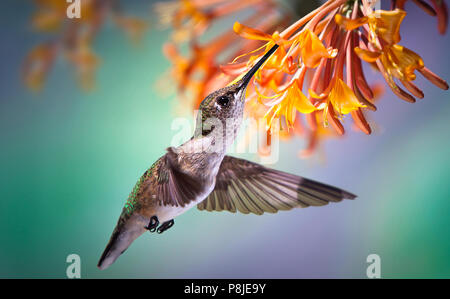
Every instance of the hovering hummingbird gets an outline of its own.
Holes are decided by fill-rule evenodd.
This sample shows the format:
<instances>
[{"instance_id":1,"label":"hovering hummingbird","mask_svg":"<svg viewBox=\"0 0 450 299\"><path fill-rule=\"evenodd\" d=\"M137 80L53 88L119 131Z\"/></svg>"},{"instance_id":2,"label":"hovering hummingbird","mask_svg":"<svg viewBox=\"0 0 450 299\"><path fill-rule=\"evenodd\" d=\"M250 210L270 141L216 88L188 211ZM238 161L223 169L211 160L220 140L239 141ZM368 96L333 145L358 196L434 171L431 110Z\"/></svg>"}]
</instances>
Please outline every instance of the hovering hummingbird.
<instances>
[{"instance_id":1,"label":"hovering hummingbird","mask_svg":"<svg viewBox=\"0 0 450 299\"><path fill-rule=\"evenodd\" d=\"M252 77L261 66L279 46L275 45L238 81L207 96L200 105L194 137L178 147L169 147L166 154L160 158L142 175L129 196L110 239L98 263L99 269L106 269L124 252L135 239L147 231L161 233L174 225L174 218L196 205L199 210L240 212L245 213L263 214L264 212L275 213L280 210L289 210L297 207L320 206L346 199L355 199L355 195L341 189L295 175L268 168L256 163L226 155L227 145L232 143L241 124L243 116L246 88Z\"/></svg>"}]
</instances>

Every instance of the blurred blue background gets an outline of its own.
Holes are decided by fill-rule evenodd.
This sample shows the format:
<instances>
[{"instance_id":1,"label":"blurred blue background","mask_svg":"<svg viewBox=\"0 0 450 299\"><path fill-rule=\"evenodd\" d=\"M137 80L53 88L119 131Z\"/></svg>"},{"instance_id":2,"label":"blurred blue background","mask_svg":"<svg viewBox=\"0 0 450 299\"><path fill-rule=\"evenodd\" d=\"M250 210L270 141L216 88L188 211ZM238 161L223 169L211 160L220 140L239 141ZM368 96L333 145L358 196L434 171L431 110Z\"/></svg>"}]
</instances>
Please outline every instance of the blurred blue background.
<instances>
[{"instance_id":1,"label":"blurred blue background","mask_svg":"<svg viewBox=\"0 0 450 299\"><path fill-rule=\"evenodd\" d=\"M297 151L305 145L301 138L282 143L279 162L272 167L343 187L358 195L358 199L318 208L301 209L260 216L192 210L177 218L174 228L162 235L146 234L140 238L106 271L97 270L96 265L128 195L139 176L163 153L175 133L170 126L175 114L176 98L164 99L154 90L154 84L170 65L160 52L169 32L153 29L147 33L140 47L134 47L111 26L104 26L94 44L95 51L101 55L102 62L97 75L97 88L89 94L79 89L66 62L58 59L41 93L35 95L26 89L20 79L20 66L27 52L43 38L28 28L33 6L26 1L10 1L0 9L1 46L0 91L0 277L42 277L63 278L66 274L66 257L73 252L81 256L82 278L362 278L366 277L366 257L374 252L380 256L382 278L417 278L450 277L450 192L448 186L450 179L450 94L435 87L418 75L417 84L424 88L425 98L412 105L399 100L388 89L378 104L378 112L368 114L377 127L372 136L349 130L346 138L328 140L323 148L326 161L297 159ZM420 54L429 68L446 79L450 79L450 66L448 57L449 35L439 36L434 19L410 4L408 14L402 26L402 44ZM149 12L149 1L127 1L126 9L131 12ZM382 82L380 75L368 69L368 80Z\"/></svg>"}]
</instances>

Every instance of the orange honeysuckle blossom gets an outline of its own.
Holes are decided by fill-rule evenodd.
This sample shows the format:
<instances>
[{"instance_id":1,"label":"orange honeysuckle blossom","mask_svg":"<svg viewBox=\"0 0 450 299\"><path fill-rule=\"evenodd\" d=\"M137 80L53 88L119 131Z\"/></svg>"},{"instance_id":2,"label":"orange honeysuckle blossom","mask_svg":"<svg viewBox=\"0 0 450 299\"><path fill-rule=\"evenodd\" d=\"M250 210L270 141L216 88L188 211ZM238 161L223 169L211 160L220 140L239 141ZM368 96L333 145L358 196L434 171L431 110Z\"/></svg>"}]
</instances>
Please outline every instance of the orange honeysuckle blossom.
<instances>
[{"instance_id":1,"label":"orange honeysuckle blossom","mask_svg":"<svg viewBox=\"0 0 450 299\"><path fill-rule=\"evenodd\" d=\"M264 105L270 107L263 117L266 118L267 123L266 130L270 129L272 122L275 117L278 118L283 114L288 128L293 128L297 112L306 114L315 111L317 109L302 92L301 89L303 78L299 78L303 72L299 71L293 78L293 79L283 91L279 91L277 97L268 102L264 103Z\"/></svg>"},{"instance_id":2,"label":"orange honeysuckle blossom","mask_svg":"<svg viewBox=\"0 0 450 299\"><path fill-rule=\"evenodd\" d=\"M64 0L34 0L36 8L31 18L31 26L36 31L42 33L50 39L34 47L25 58L22 73L23 80L26 86L33 90L39 90L44 85L46 76L51 70L53 63L58 56L66 58L73 66L79 86L85 90L91 90L95 84L95 72L99 64L99 59L92 49L92 44L108 17L112 16L113 23L121 29L135 42L139 41L148 26L146 21L140 18L124 15L116 1L110 0L86 0L80 1L82 14L81 18L68 19L66 12L68 5Z\"/></svg>"},{"instance_id":3,"label":"orange honeysuckle blossom","mask_svg":"<svg viewBox=\"0 0 450 299\"><path fill-rule=\"evenodd\" d=\"M370 30L369 38L373 41L378 37L384 40L388 45L397 44L400 40L400 25L406 15L405 11L396 8L395 10L389 11L378 10L366 16L354 19L344 17L340 14L336 14L335 18L335 22L347 30L353 30L368 23Z\"/></svg>"},{"instance_id":4,"label":"orange honeysuckle blossom","mask_svg":"<svg viewBox=\"0 0 450 299\"><path fill-rule=\"evenodd\" d=\"M93 51L87 41L81 40L74 48L66 52L66 56L67 60L73 64L75 68L76 74L77 79L81 87L85 90L92 90L94 87L94 78L95 72L100 62L100 60L96 54Z\"/></svg>"},{"instance_id":5,"label":"orange honeysuckle blossom","mask_svg":"<svg viewBox=\"0 0 450 299\"><path fill-rule=\"evenodd\" d=\"M154 10L159 16L159 21L162 28L172 26L173 32L171 36L172 40L177 43L181 43L197 37L201 35L218 19L252 7L260 8L261 7L265 8L274 5L272 0L183 0L175 0L173 1L162 1L154 4Z\"/></svg>"},{"instance_id":6,"label":"orange honeysuckle blossom","mask_svg":"<svg viewBox=\"0 0 450 299\"><path fill-rule=\"evenodd\" d=\"M326 99L327 105L331 104L336 112L340 115L347 114L360 108L365 107L365 105L361 104L358 100L354 93L346 84L342 79L338 77L334 77L330 84L327 88L321 95L317 95L314 91L310 90L311 97L318 99Z\"/></svg>"},{"instance_id":7,"label":"orange honeysuckle blossom","mask_svg":"<svg viewBox=\"0 0 450 299\"><path fill-rule=\"evenodd\" d=\"M280 46L269 61L260 69L254 79L253 88L249 89L248 101L259 103L266 109L265 116L269 130L273 121L277 118L282 118L285 125L291 129L298 117L297 113L304 114L313 132L321 125L331 124L339 135L345 132L342 122L344 115L350 114L356 127L368 135L372 130L363 112L365 109L376 110L374 103L374 92L367 82L363 73L362 62L372 63L379 69L389 86L400 98L413 102L415 97L423 97L423 93L412 81L416 78L415 71L419 72L436 85L444 89L448 88L447 83L425 67L422 58L410 49L400 45L400 26L406 15L405 11L396 7L389 11L383 10L374 11L369 1L348 1L330 0L283 31L271 34L238 23L234 25L235 32L244 38L265 42L264 46L248 53L250 57L246 64L242 62L222 67L225 73L237 75L246 71L260 57L275 43ZM304 74L309 79L308 98L302 91ZM292 83L296 76L298 81L300 71L302 77L300 86ZM411 94L400 88L394 80L399 80ZM324 123L319 125L317 114L322 109L323 117L319 119ZM306 104L312 109L297 109L301 104ZM238 61L245 55L237 57Z\"/></svg>"},{"instance_id":8,"label":"orange honeysuckle blossom","mask_svg":"<svg viewBox=\"0 0 450 299\"><path fill-rule=\"evenodd\" d=\"M38 8L36 12L32 16L31 20L31 24L33 28L39 31L46 31L48 32L57 30L61 27L64 20L67 16L66 15L67 4L63 1L53 0L35 0L34 2L37 4Z\"/></svg>"},{"instance_id":9,"label":"orange honeysuckle blossom","mask_svg":"<svg viewBox=\"0 0 450 299\"><path fill-rule=\"evenodd\" d=\"M326 49L325 47L316 34L307 28L300 33L298 37L293 40L284 40L277 31L273 35L269 35L256 29L251 28L236 22L233 27L234 31L242 37L249 39L264 41L269 41L262 48L270 49L275 44L282 46L277 50L269 61L265 64L266 68L281 68L286 66L282 62L289 63L287 59L294 56L292 52L296 52L296 53L300 52L300 57L305 65L309 68L316 68L322 58L334 58L338 52L334 49ZM292 51L291 53L286 53L284 47L291 47ZM263 55L253 56L251 60L252 62ZM291 69L289 66L287 69Z\"/></svg>"},{"instance_id":10,"label":"orange honeysuckle blossom","mask_svg":"<svg viewBox=\"0 0 450 299\"><path fill-rule=\"evenodd\" d=\"M172 24L174 28L172 39L164 45L163 52L172 64L170 75L177 80L179 94L184 97L188 96L195 110L205 96L214 90L222 87L230 83L241 69L247 69L246 65L236 65L226 70L226 66L223 70L220 66L235 57L252 49L257 45L257 40L242 40L230 29L205 42L199 42L196 38L201 32L196 29L191 15L185 13L185 6L189 5L199 13L209 15L208 26L224 16L242 11L246 11L251 8L255 11L245 20L247 24L256 25L263 30L269 31L282 24L286 19L286 15L279 10L272 1L263 0L234 0L230 1L220 0L195 0L188 3L184 1L174 1L165 3L156 3L155 8L160 15L164 17L163 22ZM187 55L181 51L183 44L179 43L187 39L189 42ZM184 14L184 22L174 24L174 18L179 14ZM235 46L232 53L227 52L231 44ZM169 5L173 15L166 16ZM174 35L184 35L183 39L175 38Z\"/></svg>"},{"instance_id":11,"label":"orange honeysuckle blossom","mask_svg":"<svg viewBox=\"0 0 450 299\"><path fill-rule=\"evenodd\" d=\"M354 50L359 57L365 61L371 63L375 62L379 59L390 75L402 80L412 81L416 79L415 70L422 69L424 66L424 62L420 56L411 50L395 43L394 45L387 47L382 51L375 51L373 52L356 47Z\"/></svg>"},{"instance_id":12,"label":"orange honeysuckle blossom","mask_svg":"<svg viewBox=\"0 0 450 299\"><path fill-rule=\"evenodd\" d=\"M414 96L423 98L423 92L415 85L411 81L416 79L415 71L430 73L425 67L423 60L417 53L405 47L398 44L401 40L399 32L401 23L406 15L406 12L398 8L391 11L381 11L383 10L372 11L370 7L366 7L364 11L368 15L363 17L354 19L346 18L341 15L337 14L335 18L336 23L347 30L353 30L362 27L364 28L358 32L361 36L359 42L359 46L354 47L355 52L359 58L367 62L376 64L378 68L382 73L386 81L395 94L401 98L409 102L415 102ZM436 85L444 89L448 89L448 85L441 79L433 74L431 82L438 81ZM402 89L395 83L394 78L398 79L402 84L411 94L408 93ZM369 29L363 27L369 24Z\"/></svg>"},{"instance_id":13,"label":"orange honeysuckle blossom","mask_svg":"<svg viewBox=\"0 0 450 299\"><path fill-rule=\"evenodd\" d=\"M337 54L337 50L330 48L326 49L325 47L316 34L307 28L301 32L296 41L298 42L298 46L300 49L300 55L305 66L309 68L314 68L318 66L322 58L334 58Z\"/></svg>"},{"instance_id":14,"label":"orange honeysuckle blossom","mask_svg":"<svg viewBox=\"0 0 450 299\"><path fill-rule=\"evenodd\" d=\"M160 25L165 28L169 25L173 25L174 32L172 35L172 39L177 42L185 41L191 34L195 34L197 36L201 34L206 30L210 23L212 16L208 13L201 10L202 5L198 6L202 2L182 0L180 1L167 1L154 3L154 9L159 16Z\"/></svg>"},{"instance_id":15,"label":"orange honeysuckle blossom","mask_svg":"<svg viewBox=\"0 0 450 299\"><path fill-rule=\"evenodd\" d=\"M319 67L318 72L322 70L319 66L322 61L332 59L337 56L337 49L330 47L326 47L323 42L314 31L314 23L318 21L316 17L319 15L320 10L316 10L316 14L313 13L308 16L311 20L303 29L289 39L284 38L286 35L286 31L279 34L276 31L272 36L258 30L236 23L234 26L234 31L244 38L256 39L267 42L265 48L269 48L275 43L281 46L273 55L270 62L269 60L255 76L255 94L249 96L251 101L254 96L261 102L269 108L264 116L267 120L268 129L269 129L275 117L283 117L288 128L292 128L295 120L296 111L305 114L310 113L318 109L322 109L326 106L319 103L314 104L306 97L302 91L303 80L306 72ZM272 77L277 72L282 75L280 82L276 83L270 76L265 77L260 75L266 70L268 72L273 69ZM265 53L261 53L250 58L248 67L251 67L254 61ZM345 1L338 1L327 8L329 12L337 8L338 4ZM261 98L274 98L266 103ZM330 16L323 24L330 24ZM322 26L322 30L328 30L330 26ZM321 98L322 102L328 102ZM271 61L278 62L275 64ZM304 25L307 21L300 25Z\"/></svg>"},{"instance_id":16,"label":"orange honeysuckle blossom","mask_svg":"<svg viewBox=\"0 0 450 299\"><path fill-rule=\"evenodd\" d=\"M23 80L26 85L29 88L34 91L39 91L42 87L44 83L47 74L52 65L53 61L54 53L56 50L55 44L51 43L44 43L34 47L29 53L23 64L22 73Z\"/></svg>"},{"instance_id":17,"label":"orange honeysuckle blossom","mask_svg":"<svg viewBox=\"0 0 450 299\"><path fill-rule=\"evenodd\" d=\"M258 71L255 77L255 81L260 85L266 85L265 91L273 92L276 95L264 96L255 85L255 90L260 102L262 102L261 98L276 98L264 104L269 107L264 116L267 121L267 129L270 129L273 119L284 115L287 127L292 129L295 119L296 111L303 113L309 113L317 109L307 98L301 90L301 88L307 68L314 68L318 66L322 58L334 58L337 53L336 49L326 48L314 32L307 28L302 31L295 39L289 40L283 39L278 32L269 35L256 29L251 28L236 22L233 27L234 31L241 36L248 39L258 40L268 42L262 48L270 49L275 43L281 46L264 65L263 69L278 71L293 75L292 80L283 86L279 86L274 79L261 77L261 71ZM250 58L248 68L262 55L260 54ZM285 47L289 47L289 51L287 53ZM294 59L295 55L299 58ZM299 69L302 64L303 68Z\"/></svg>"},{"instance_id":18,"label":"orange honeysuckle blossom","mask_svg":"<svg viewBox=\"0 0 450 299\"><path fill-rule=\"evenodd\" d=\"M227 60L233 63L218 65L216 57L227 48L223 43L230 43L232 39L227 33L222 36L228 37L204 47L215 47L215 51L202 50L210 54L205 61L194 55L188 60L188 64L207 73L209 77L195 87L203 92L195 94L200 101L210 90L211 82L229 82L243 75L275 43L280 47L258 71L247 89L246 112L248 116L265 119L269 136L272 125L278 122L282 125L280 135L283 139L302 134L307 140L307 149L301 153L302 157L310 155L319 144L321 139L346 133L343 123L349 114L354 126L366 134L372 134L371 126L364 115L367 110L376 111L375 98L379 89L368 83L363 70L363 63L369 63L380 71L388 85L399 98L412 102L425 95L413 82L416 77L416 71L440 88L448 90L448 84L426 67L421 57L413 51L401 45L400 27L407 14L404 8L404 0L392 1L391 10L373 10L374 1L362 0L329 0L281 31L279 18L276 22L260 21L262 16L269 16L275 6L256 1L236 0L246 7L250 1L257 10L253 19L234 23L233 31L241 37L244 44ZM447 8L444 1L438 0L414 0L413 2L429 14L437 16L439 33L444 33L447 26ZM208 25L219 15L225 15L219 13L225 4L220 0L196 0L188 2L203 13L214 12L215 16L208 19ZM181 87L193 82L192 73L187 73L181 80ZM188 26L192 37L199 33L196 28ZM196 19L185 12L186 18ZM407 91L400 88L399 83L403 85Z\"/></svg>"}]
</instances>

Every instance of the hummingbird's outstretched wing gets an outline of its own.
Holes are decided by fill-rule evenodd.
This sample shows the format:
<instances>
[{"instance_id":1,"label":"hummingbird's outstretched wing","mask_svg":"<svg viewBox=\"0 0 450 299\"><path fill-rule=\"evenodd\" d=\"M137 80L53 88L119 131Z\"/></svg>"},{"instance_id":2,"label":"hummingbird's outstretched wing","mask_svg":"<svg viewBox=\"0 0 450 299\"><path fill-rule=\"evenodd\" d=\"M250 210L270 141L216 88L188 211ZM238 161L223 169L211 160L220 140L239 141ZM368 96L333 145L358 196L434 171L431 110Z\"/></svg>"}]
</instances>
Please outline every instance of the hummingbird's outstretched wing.
<instances>
[{"instance_id":1,"label":"hummingbird's outstretched wing","mask_svg":"<svg viewBox=\"0 0 450 299\"><path fill-rule=\"evenodd\" d=\"M338 188L291 174L268 168L256 163L241 159L229 156L225 156L220 167L216 180L215 190L203 201L197 205L199 210L216 211L221 211L226 210L232 212L238 211L245 214L252 213L260 215L266 212L275 213L279 210L289 210L297 207L320 206L328 204L330 202L338 202L344 199L353 199L357 196Z\"/></svg>"}]
</instances>

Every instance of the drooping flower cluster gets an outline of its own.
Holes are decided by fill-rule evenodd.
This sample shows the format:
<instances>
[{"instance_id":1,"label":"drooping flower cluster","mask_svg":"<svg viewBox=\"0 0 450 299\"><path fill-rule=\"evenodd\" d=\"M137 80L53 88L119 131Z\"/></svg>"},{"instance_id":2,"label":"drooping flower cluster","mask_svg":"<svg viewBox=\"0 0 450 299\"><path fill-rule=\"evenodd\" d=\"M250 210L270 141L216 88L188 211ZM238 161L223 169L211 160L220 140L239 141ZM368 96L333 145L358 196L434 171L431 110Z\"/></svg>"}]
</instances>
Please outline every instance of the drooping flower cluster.
<instances>
[{"instance_id":1,"label":"drooping flower cluster","mask_svg":"<svg viewBox=\"0 0 450 299\"><path fill-rule=\"evenodd\" d=\"M230 82L233 78L222 73L219 65L227 63L235 57L251 50L257 46L257 41L240 39L230 27L206 41L198 41L208 33L207 29L229 17L241 13L248 16L245 23L262 29L266 31L272 31L284 26L288 25L289 14L278 7L276 2L271 0L176 0L156 3L154 8L159 16L161 25L172 27L171 39L165 43L163 50L164 54L171 62L173 66L170 70L170 79L164 77L155 85L160 86L167 82L171 82L175 79L177 83L179 94L183 96L188 100L191 107L197 108L202 99L213 90L223 87ZM164 89L174 89L171 85Z\"/></svg>"},{"instance_id":2,"label":"drooping flower cluster","mask_svg":"<svg viewBox=\"0 0 450 299\"><path fill-rule=\"evenodd\" d=\"M94 85L95 72L100 62L100 58L92 51L92 44L99 31L106 21L107 17L111 17L114 23L126 33L134 42L138 42L148 26L146 21L140 18L124 15L119 9L117 1L111 0L86 0L80 1L81 7L81 18L68 18L67 11L70 4L62 0L34 0L36 8L31 20L31 24L34 30L52 36L49 40L34 47L28 54L25 59L22 70L22 76L26 86L33 90L38 90L42 88L56 58L61 55L74 67L76 76L81 87L86 90L90 90Z\"/></svg>"},{"instance_id":3,"label":"drooping flower cluster","mask_svg":"<svg viewBox=\"0 0 450 299\"><path fill-rule=\"evenodd\" d=\"M270 48L276 43L279 48L256 75L247 95L249 109L246 111L257 117L265 117L268 131L276 120L291 132L308 132L309 146L302 154L307 156L314 149L321 134L329 135L328 123L333 128L336 134L343 135L345 130L342 123L345 115L350 114L357 128L369 135L372 130L364 115L364 109L376 110L374 103L376 90L367 83L363 71L362 62L368 62L381 73L387 84L398 97L409 102L415 102L415 97L423 99L424 93L413 82L418 72L435 85L443 89L448 89L448 84L425 66L421 57L413 51L399 44L401 40L399 30L406 13L403 9L404 1L393 1L392 10L374 10L372 4L367 0L330 0L293 24L283 31L267 34L262 30L249 27L240 23L235 23L234 31L245 39L262 41L266 43L259 49L237 57L238 61L248 57L245 61L222 66L223 73L232 76L241 76ZM438 17L438 28L441 33L445 32L447 21L447 11L444 1L432 1L433 7L422 1L413 1L427 12ZM305 116L308 126L302 126L300 119L301 114Z\"/></svg>"}]
</instances>

